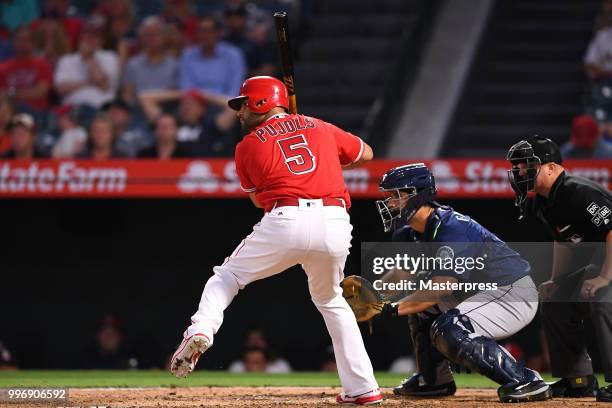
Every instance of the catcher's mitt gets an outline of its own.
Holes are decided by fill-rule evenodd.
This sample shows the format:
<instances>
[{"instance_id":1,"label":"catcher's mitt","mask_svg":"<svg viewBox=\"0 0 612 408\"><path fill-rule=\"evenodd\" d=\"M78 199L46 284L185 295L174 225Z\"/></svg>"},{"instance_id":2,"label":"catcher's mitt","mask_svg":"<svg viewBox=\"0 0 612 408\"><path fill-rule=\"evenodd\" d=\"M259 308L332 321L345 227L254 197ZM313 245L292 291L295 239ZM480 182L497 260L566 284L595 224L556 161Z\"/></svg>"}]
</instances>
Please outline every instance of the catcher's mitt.
<instances>
[{"instance_id":1,"label":"catcher's mitt","mask_svg":"<svg viewBox=\"0 0 612 408\"><path fill-rule=\"evenodd\" d=\"M382 312L385 303L388 303L372 285L369 281L359 276L352 275L344 278L340 284L343 290L343 296L353 311L358 322L363 322L368 321Z\"/></svg>"}]
</instances>

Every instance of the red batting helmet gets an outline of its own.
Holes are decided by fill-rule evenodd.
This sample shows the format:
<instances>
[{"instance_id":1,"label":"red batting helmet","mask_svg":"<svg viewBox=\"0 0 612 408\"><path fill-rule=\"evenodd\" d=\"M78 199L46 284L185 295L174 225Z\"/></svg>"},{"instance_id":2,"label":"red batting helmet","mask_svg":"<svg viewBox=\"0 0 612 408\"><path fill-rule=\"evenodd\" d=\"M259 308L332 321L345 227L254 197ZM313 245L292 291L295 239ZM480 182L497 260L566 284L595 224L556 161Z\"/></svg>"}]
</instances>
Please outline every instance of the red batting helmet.
<instances>
[{"instance_id":1,"label":"red batting helmet","mask_svg":"<svg viewBox=\"0 0 612 408\"><path fill-rule=\"evenodd\" d=\"M247 99L247 105L252 112L259 113L266 113L275 107L282 107L288 110L289 103L287 90L283 82L275 78L268 76L257 76L245 80L240 89L240 95L228 101L228 105L234 110L240 110L242 103Z\"/></svg>"}]
</instances>

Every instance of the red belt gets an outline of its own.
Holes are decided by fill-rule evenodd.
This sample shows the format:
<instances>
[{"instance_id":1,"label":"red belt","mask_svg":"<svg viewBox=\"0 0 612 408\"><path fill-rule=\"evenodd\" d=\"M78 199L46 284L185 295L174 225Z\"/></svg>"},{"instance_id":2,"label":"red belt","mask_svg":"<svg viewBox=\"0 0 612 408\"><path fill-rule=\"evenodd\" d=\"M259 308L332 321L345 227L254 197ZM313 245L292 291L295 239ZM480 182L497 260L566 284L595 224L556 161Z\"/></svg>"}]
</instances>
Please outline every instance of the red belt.
<instances>
[{"instance_id":1,"label":"red belt","mask_svg":"<svg viewBox=\"0 0 612 408\"><path fill-rule=\"evenodd\" d=\"M321 199L323 206L337 206L345 208L345 203L343 199L337 198L326 197ZM299 199L295 198L281 198L283 199L278 199L275 203L274 207L293 206L299 206ZM315 200L315 199L309 199L311 200ZM305 200L310 200L308 199L304 199Z\"/></svg>"}]
</instances>

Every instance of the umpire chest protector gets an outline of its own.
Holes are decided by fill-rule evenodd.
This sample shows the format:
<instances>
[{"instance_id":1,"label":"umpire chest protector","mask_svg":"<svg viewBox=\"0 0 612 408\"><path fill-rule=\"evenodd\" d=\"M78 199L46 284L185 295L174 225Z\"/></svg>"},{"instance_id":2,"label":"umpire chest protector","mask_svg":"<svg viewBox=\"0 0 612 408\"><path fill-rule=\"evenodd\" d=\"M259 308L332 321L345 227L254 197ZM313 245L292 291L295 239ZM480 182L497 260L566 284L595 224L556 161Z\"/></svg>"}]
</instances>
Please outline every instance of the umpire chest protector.
<instances>
[{"instance_id":1,"label":"umpire chest protector","mask_svg":"<svg viewBox=\"0 0 612 408\"><path fill-rule=\"evenodd\" d=\"M553 184L548 199L538 194L535 199L535 210L538 217L547 227L555 241L576 243L583 242L605 242L607 234L612 227L612 196L609 191L600 185L584 178L571 176L563 172Z\"/></svg>"}]
</instances>

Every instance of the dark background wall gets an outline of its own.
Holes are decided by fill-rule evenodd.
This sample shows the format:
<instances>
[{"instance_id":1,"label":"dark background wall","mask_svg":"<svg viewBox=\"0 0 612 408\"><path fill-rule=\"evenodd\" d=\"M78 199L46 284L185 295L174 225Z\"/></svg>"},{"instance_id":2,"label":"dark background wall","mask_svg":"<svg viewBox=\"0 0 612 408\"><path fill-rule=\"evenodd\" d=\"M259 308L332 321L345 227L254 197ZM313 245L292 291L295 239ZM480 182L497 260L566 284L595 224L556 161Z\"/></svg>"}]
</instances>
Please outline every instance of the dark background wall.
<instances>
[{"instance_id":1,"label":"dark background wall","mask_svg":"<svg viewBox=\"0 0 612 408\"><path fill-rule=\"evenodd\" d=\"M249 232L262 214L246 200L0 200L2 239L0 246L0 337L15 353L20 366L26 368L66 368L82 366L103 314L110 313L120 316L127 341L139 354L142 366L162 366L167 355L172 353L197 306L204 283L212 273L212 267L220 263ZM317 355L330 341L321 318L309 298L305 276L301 269L294 268L275 277L254 283L241 292L226 312L226 320L205 360L206 368L225 368L229 362L238 357L244 329L253 324L262 324L269 332L275 347L297 368L316 369ZM536 241L547 238L542 232L534 233L517 222L511 200L463 200L450 202L456 209L473 217L507 241ZM385 370L394 357L409 353L409 339L405 320L383 320L375 323L374 336L363 333L375 366ZM372 200L355 200L351 213L354 230L353 250L346 267L346 273L359 273L359 242L364 241L386 241L389 237L383 233L379 217Z\"/></svg>"}]
</instances>

